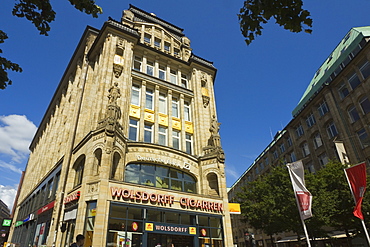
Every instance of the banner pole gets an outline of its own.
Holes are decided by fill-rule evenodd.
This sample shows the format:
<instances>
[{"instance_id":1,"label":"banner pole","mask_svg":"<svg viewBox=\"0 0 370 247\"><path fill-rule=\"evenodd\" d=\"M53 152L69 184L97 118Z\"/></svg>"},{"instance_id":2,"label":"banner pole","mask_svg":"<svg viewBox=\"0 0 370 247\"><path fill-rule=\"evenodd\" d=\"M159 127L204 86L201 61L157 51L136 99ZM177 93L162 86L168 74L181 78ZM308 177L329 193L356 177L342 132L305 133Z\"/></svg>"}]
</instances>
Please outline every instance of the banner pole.
<instances>
[{"instance_id":1,"label":"banner pole","mask_svg":"<svg viewBox=\"0 0 370 247\"><path fill-rule=\"evenodd\" d=\"M307 242L307 246L310 247L311 247L310 241L309 238L307 229L305 223L304 224L304 219L302 217L302 213L300 211L299 202L297 197L296 192L294 192L297 205L301 221L301 222L303 226L304 231L306 238Z\"/></svg>"},{"instance_id":2,"label":"banner pole","mask_svg":"<svg viewBox=\"0 0 370 247\"><path fill-rule=\"evenodd\" d=\"M352 195L354 200L355 206L357 202L350 183L346 170L345 168L344 171L347 181L348 184ZM366 226L364 222L364 220L360 219L365 233L367 240L367 241L370 247L370 240L368 232Z\"/></svg>"}]
</instances>

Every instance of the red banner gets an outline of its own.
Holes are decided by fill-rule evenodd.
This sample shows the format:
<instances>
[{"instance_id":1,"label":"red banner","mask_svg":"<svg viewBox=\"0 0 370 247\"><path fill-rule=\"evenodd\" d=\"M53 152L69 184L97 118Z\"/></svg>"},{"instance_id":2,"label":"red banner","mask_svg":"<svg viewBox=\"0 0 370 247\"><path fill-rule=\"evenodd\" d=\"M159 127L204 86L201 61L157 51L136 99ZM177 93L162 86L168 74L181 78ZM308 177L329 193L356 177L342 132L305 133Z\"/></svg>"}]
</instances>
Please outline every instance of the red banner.
<instances>
[{"instance_id":1,"label":"red banner","mask_svg":"<svg viewBox=\"0 0 370 247\"><path fill-rule=\"evenodd\" d=\"M355 216L363 220L364 220L364 218L361 210L361 206L364 194L366 190L366 164L365 162L358 165L345 169L346 174L354 197L356 202L356 205L353 212L354 216Z\"/></svg>"}]
</instances>

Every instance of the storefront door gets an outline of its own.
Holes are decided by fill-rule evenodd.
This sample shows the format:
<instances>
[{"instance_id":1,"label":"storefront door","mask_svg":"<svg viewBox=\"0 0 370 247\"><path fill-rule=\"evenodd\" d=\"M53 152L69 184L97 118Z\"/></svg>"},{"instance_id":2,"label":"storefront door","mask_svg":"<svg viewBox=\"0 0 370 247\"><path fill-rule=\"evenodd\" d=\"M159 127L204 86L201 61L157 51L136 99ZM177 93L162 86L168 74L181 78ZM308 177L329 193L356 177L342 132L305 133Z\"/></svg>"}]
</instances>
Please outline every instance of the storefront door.
<instances>
[{"instance_id":1,"label":"storefront door","mask_svg":"<svg viewBox=\"0 0 370 247\"><path fill-rule=\"evenodd\" d=\"M148 247L194 247L193 242L195 237L191 236L178 235L168 234L163 234L149 233L148 236Z\"/></svg>"}]
</instances>

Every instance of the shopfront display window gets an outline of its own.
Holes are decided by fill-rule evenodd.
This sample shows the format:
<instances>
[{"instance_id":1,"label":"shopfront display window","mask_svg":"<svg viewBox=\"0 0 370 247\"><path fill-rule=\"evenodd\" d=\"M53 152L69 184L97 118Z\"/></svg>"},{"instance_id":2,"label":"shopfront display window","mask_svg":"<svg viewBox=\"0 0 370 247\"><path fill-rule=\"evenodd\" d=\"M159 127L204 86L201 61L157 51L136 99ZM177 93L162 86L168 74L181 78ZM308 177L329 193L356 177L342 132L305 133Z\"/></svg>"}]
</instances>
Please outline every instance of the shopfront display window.
<instances>
[{"instance_id":1,"label":"shopfront display window","mask_svg":"<svg viewBox=\"0 0 370 247\"><path fill-rule=\"evenodd\" d=\"M92 246L94 230L95 221L96 211L97 202L96 201L92 201L87 203L87 208L85 226L85 233L86 231L85 238L85 246Z\"/></svg>"},{"instance_id":2,"label":"shopfront display window","mask_svg":"<svg viewBox=\"0 0 370 247\"><path fill-rule=\"evenodd\" d=\"M189 212L181 210L168 210L152 207L134 206L123 203L113 202L111 204L109 218L107 237L107 246L118 247L142 247L146 246L155 247L224 247L222 223L222 215L199 215L195 212Z\"/></svg>"}]
</instances>

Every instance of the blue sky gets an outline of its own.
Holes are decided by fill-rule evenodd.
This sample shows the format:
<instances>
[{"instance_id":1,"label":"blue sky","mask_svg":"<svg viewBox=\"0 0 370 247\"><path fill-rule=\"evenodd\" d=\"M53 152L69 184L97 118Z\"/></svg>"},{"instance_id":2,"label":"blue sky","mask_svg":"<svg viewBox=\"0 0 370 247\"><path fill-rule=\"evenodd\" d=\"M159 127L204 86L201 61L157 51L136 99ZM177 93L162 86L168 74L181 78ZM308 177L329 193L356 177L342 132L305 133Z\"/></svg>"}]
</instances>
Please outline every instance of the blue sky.
<instances>
[{"instance_id":1,"label":"blue sky","mask_svg":"<svg viewBox=\"0 0 370 247\"><path fill-rule=\"evenodd\" d=\"M215 66L218 70L215 83L218 117L221 127L222 144L226 154L226 165L227 183L230 187L271 141L274 134L285 126L292 118L291 113L316 71L340 41L352 27L365 26L370 25L370 0L305 1L305 7L310 10L313 20L313 34L300 33L296 34L286 31L272 22L264 26L263 35L257 38L250 46L246 45L239 29L237 14L244 1L207 0L170 1L166 0L156 1L141 0L121 1L114 0L97 2L103 9L103 13L97 20L74 9L67 0L62 1L51 1L57 14L56 20L51 24L51 30L48 37L41 36L29 21L10 15L15 1L2 1L0 11L0 29L6 32L9 37L0 47L5 57L21 65L23 69L23 73L9 73L14 83L5 90L0 90L0 199L11 206L21 174L27 161L29 143L38 126L77 44L87 24L100 29L109 16L120 21L122 10L127 9L130 3L184 29L186 36L190 38L194 54L214 62Z\"/></svg>"}]
</instances>

